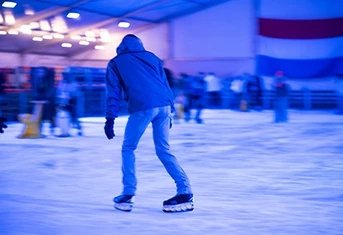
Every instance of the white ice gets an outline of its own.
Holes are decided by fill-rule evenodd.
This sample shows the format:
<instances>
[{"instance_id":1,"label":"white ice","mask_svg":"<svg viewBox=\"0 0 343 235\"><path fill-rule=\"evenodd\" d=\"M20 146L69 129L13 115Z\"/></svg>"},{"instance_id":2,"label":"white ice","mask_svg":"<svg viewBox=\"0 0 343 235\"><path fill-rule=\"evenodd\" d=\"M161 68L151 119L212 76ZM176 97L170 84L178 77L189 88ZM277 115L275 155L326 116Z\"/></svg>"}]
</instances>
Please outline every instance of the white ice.
<instances>
[{"instance_id":1,"label":"white ice","mask_svg":"<svg viewBox=\"0 0 343 235\"><path fill-rule=\"evenodd\" d=\"M43 125L46 138L36 139L16 139L22 129L22 123L10 123L4 134L0 134L0 235L57 234L116 234L138 235L153 234L165 235L170 234L252 235L267 234L302 234L306 235L327 234L343 234L343 117L329 112L303 111L290 110L290 123L276 124L272 123L273 113L269 111L244 113L227 110L205 110L203 114L204 124L188 123L183 122L175 123L171 131L170 140L172 152L176 155L191 181L195 198L195 210L191 212L172 214L162 213L162 201L175 195L175 185L155 155L153 146L151 128L146 131L136 152L137 160L138 191L132 212L123 212L113 209L112 197L121 192L120 150L126 118L122 116L116 120L115 130L116 136L114 140L107 140L103 133L104 118L82 118L85 136L79 137L73 131L73 137L61 138L50 136L47 124Z\"/></svg>"}]
</instances>

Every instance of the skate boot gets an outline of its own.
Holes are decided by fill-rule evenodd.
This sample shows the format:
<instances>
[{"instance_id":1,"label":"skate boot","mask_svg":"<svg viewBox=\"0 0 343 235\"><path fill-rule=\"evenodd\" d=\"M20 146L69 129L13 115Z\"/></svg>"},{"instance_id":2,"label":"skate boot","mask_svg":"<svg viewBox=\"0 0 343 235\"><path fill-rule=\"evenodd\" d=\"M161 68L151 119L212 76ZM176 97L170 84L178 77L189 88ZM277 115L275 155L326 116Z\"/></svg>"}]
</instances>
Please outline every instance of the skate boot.
<instances>
[{"instance_id":1,"label":"skate boot","mask_svg":"<svg viewBox=\"0 0 343 235\"><path fill-rule=\"evenodd\" d=\"M163 211L166 212L170 213L177 212L182 212L191 211L194 209L193 200L193 194L179 194L163 202Z\"/></svg>"},{"instance_id":2,"label":"skate boot","mask_svg":"<svg viewBox=\"0 0 343 235\"><path fill-rule=\"evenodd\" d=\"M134 202L134 196L132 195L119 195L113 199L114 204L114 208L119 210L124 211L130 212L132 210Z\"/></svg>"}]
</instances>

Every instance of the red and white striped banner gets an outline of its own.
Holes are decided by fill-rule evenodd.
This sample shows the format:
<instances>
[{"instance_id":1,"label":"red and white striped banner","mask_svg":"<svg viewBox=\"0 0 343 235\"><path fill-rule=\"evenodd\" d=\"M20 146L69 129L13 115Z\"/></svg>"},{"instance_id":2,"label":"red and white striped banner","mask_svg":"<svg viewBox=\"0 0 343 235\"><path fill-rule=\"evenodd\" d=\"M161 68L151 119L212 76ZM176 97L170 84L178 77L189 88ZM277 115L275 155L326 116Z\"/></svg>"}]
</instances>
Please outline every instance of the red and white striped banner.
<instances>
[{"instance_id":1,"label":"red and white striped banner","mask_svg":"<svg viewBox=\"0 0 343 235\"><path fill-rule=\"evenodd\" d=\"M259 8L259 31L257 59L257 72L262 75L273 76L276 71L283 70L287 77L304 78L334 76L338 73L343 73L343 0L261 0Z\"/></svg>"}]
</instances>

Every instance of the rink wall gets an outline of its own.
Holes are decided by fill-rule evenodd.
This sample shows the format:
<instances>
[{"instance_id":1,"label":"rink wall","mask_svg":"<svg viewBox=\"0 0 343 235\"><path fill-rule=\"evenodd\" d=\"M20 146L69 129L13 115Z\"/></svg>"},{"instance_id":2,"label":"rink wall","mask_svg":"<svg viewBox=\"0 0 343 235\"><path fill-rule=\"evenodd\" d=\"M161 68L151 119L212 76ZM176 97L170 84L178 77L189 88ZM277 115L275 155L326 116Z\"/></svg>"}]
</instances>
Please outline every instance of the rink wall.
<instances>
[{"instance_id":1,"label":"rink wall","mask_svg":"<svg viewBox=\"0 0 343 235\"><path fill-rule=\"evenodd\" d=\"M200 72L214 72L221 76L236 75L246 72L254 73L255 37L256 28L255 19L254 1L248 0L242 0L240 1L231 1L194 14L182 17L170 22L169 34L170 48L170 53L167 59L167 64L171 69L177 73L183 72L193 74Z\"/></svg>"},{"instance_id":2,"label":"rink wall","mask_svg":"<svg viewBox=\"0 0 343 235\"><path fill-rule=\"evenodd\" d=\"M12 68L29 66L30 67L40 66L53 67L65 67L70 66L70 58L63 56L44 55L28 54L8 53L4 52L0 52L0 68Z\"/></svg>"}]
</instances>

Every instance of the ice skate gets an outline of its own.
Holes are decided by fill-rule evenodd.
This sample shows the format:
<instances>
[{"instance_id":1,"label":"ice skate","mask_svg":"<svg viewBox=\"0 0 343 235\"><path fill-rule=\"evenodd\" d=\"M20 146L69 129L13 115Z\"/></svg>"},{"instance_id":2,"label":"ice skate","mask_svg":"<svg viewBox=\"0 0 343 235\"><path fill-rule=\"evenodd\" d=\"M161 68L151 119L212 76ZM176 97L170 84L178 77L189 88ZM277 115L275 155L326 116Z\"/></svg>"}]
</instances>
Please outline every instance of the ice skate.
<instances>
[{"instance_id":1,"label":"ice skate","mask_svg":"<svg viewBox=\"0 0 343 235\"><path fill-rule=\"evenodd\" d=\"M114 208L119 210L124 211L130 212L132 210L134 202L134 196L132 195L119 195L113 199L114 204Z\"/></svg>"},{"instance_id":2,"label":"ice skate","mask_svg":"<svg viewBox=\"0 0 343 235\"><path fill-rule=\"evenodd\" d=\"M177 195L163 202L163 211L168 213L181 212L191 211L194 209L193 200L193 194L179 194L181 195Z\"/></svg>"}]
</instances>

